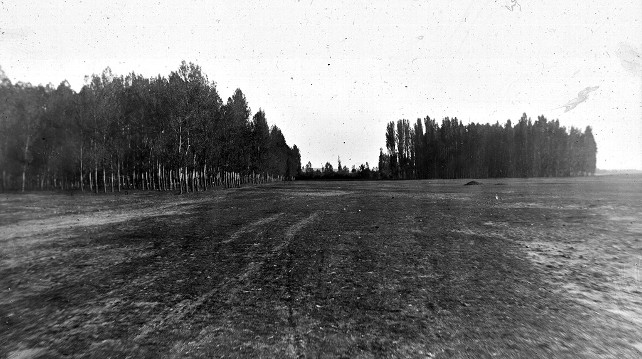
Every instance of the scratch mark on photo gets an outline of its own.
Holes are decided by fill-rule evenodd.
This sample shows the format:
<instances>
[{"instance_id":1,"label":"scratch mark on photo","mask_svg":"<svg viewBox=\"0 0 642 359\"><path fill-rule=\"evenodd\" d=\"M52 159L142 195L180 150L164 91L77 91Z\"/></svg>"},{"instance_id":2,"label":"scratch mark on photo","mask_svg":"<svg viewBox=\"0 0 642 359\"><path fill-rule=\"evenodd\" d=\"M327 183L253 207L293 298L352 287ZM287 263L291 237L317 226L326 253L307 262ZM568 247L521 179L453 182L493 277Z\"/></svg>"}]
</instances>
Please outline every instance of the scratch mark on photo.
<instances>
[{"instance_id":1,"label":"scratch mark on photo","mask_svg":"<svg viewBox=\"0 0 642 359\"><path fill-rule=\"evenodd\" d=\"M588 87L578 93L577 97L571 100L564 105L557 108L565 108L565 113L573 109L581 103L587 100L588 98L589 93L594 91L598 89L599 85L594 87Z\"/></svg>"},{"instance_id":2,"label":"scratch mark on photo","mask_svg":"<svg viewBox=\"0 0 642 359\"><path fill-rule=\"evenodd\" d=\"M515 6L518 6L520 11L522 10L521 7L521 5L515 0L510 0L510 4L505 6L510 12L514 11Z\"/></svg>"},{"instance_id":3,"label":"scratch mark on photo","mask_svg":"<svg viewBox=\"0 0 642 359\"><path fill-rule=\"evenodd\" d=\"M617 55L619 58L622 66L628 71L636 75L642 75L642 58L639 52L635 49L629 45L625 43L620 43L617 50Z\"/></svg>"}]
</instances>

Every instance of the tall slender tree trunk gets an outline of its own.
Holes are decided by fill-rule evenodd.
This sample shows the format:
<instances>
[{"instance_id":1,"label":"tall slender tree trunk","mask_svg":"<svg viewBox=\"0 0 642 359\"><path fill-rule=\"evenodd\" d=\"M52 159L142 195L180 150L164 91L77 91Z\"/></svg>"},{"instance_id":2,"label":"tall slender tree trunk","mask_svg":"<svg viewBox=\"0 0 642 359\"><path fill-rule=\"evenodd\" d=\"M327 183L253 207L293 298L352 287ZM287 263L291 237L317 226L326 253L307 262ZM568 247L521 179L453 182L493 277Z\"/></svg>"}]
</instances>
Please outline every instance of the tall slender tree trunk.
<instances>
[{"instance_id":1,"label":"tall slender tree trunk","mask_svg":"<svg viewBox=\"0 0 642 359\"><path fill-rule=\"evenodd\" d=\"M178 148L179 160L180 161L182 145L182 126L179 126L179 144ZM179 166L177 174L178 175L180 190L180 194L184 193L183 192L182 179L182 170Z\"/></svg>"},{"instance_id":2,"label":"tall slender tree trunk","mask_svg":"<svg viewBox=\"0 0 642 359\"><path fill-rule=\"evenodd\" d=\"M189 182L188 177L187 166L185 166L184 169L184 174L185 182L186 192L189 193Z\"/></svg>"},{"instance_id":3,"label":"tall slender tree trunk","mask_svg":"<svg viewBox=\"0 0 642 359\"><path fill-rule=\"evenodd\" d=\"M192 192L198 191L198 185L196 175L196 155L194 152L193 159L193 167L191 172L192 174Z\"/></svg>"},{"instance_id":4,"label":"tall slender tree trunk","mask_svg":"<svg viewBox=\"0 0 642 359\"><path fill-rule=\"evenodd\" d=\"M24 192L25 190L26 175L27 163L27 159L30 142L30 137L32 136L27 136L24 152L24 159L25 161L23 165L22 172L22 182L21 191Z\"/></svg>"},{"instance_id":5,"label":"tall slender tree trunk","mask_svg":"<svg viewBox=\"0 0 642 359\"><path fill-rule=\"evenodd\" d=\"M161 188L161 167L157 159L157 181L158 189L160 192Z\"/></svg>"},{"instance_id":6,"label":"tall slender tree trunk","mask_svg":"<svg viewBox=\"0 0 642 359\"><path fill-rule=\"evenodd\" d=\"M22 182L21 191L24 192L25 190L26 173L26 169L27 163L23 164L22 178Z\"/></svg>"},{"instance_id":7,"label":"tall slender tree trunk","mask_svg":"<svg viewBox=\"0 0 642 359\"><path fill-rule=\"evenodd\" d=\"M165 170L164 164L161 164L162 181L163 187L163 191L167 191L168 189L168 185L166 169Z\"/></svg>"},{"instance_id":8,"label":"tall slender tree trunk","mask_svg":"<svg viewBox=\"0 0 642 359\"><path fill-rule=\"evenodd\" d=\"M81 192L84 192L83 177L83 147L81 142L80 151L80 186Z\"/></svg>"},{"instance_id":9,"label":"tall slender tree trunk","mask_svg":"<svg viewBox=\"0 0 642 359\"><path fill-rule=\"evenodd\" d=\"M208 181L207 183L208 178L207 173L207 166L205 162L203 169L203 178L204 190L207 190L208 188Z\"/></svg>"},{"instance_id":10,"label":"tall slender tree trunk","mask_svg":"<svg viewBox=\"0 0 642 359\"><path fill-rule=\"evenodd\" d=\"M180 192L180 194L183 194L182 176L182 169L179 167L177 170L178 181Z\"/></svg>"},{"instance_id":11,"label":"tall slender tree trunk","mask_svg":"<svg viewBox=\"0 0 642 359\"><path fill-rule=\"evenodd\" d=\"M192 184L193 191L199 191L199 180L198 173L196 170L196 168L195 167L192 171L192 178L193 186Z\"/></svg>"},{"instance_id":12,"label":"tall slender tree trunk","mask_svg":"<svg viewBox=\"0 0 642 359\"><path fill-rule=\"evenodd\" d=\"M117 178L118 192L122 191L121 190L121 179L120 166L121 168L120 160L121 159L117 158Z\"/></svg>"}]
</instances>

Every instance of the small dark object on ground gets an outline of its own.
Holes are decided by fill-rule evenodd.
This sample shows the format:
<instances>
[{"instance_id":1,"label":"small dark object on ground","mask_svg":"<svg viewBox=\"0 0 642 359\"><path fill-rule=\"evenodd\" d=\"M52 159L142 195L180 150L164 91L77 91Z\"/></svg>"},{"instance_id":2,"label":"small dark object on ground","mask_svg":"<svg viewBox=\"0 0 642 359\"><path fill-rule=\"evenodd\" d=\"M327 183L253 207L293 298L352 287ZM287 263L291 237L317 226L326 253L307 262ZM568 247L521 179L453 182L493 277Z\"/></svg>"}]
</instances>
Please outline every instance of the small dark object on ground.
<instances>
[{"instance_id":1,"label":"small dark object on ground","mask_svg":"<svg viewBox=\"0 0 642 359\"><path fill-rule=\"evenodd\" d=\"M475 181L471 181L465 184L466 186L473 185L482 185L482 183Z\"/></svg>"},{"instance_id":2,"label":"small dark object on ground","mask_svg":"<svg viewBox=\"0 0 642 359\"><path fill-rule=\"evenodd\" d=\"M503 186L507 184L504 183L495 183L495 185Z\"/></svg>"}]
</instances>

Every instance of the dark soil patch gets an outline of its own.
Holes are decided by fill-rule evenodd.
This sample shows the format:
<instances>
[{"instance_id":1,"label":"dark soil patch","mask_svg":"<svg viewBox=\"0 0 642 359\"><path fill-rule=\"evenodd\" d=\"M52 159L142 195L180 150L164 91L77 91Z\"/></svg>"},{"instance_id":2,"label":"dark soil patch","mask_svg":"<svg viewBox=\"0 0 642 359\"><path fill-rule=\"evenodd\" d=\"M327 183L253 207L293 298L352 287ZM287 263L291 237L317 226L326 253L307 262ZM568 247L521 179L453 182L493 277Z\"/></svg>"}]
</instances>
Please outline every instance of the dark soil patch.
<instances>
[{"instance_id":1,"label":"dark soil patch","mask_svg":"<svg viewBox=\"0 0 642 359\"><path fill-rule=\"evenodd\" d=\"M465 186L477 185L481 185L483 184L477 181L470 181L466 183Z\"/></svg>"}]
</instances>

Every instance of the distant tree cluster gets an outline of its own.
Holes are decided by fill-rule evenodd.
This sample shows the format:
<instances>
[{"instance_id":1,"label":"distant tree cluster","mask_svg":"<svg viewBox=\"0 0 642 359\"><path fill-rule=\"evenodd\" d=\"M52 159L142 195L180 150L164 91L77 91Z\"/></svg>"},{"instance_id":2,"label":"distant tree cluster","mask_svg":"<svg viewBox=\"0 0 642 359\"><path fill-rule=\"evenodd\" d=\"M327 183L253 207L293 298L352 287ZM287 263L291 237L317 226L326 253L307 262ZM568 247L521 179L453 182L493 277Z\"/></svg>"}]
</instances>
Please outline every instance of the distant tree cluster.
<instances>
[{"instance_id":1,"label":"distant tree cluster","mask_svg":"<svg viewBox=\"0 0 642 359\"><path fill-rule=\"evenodd\" d=\"M280 129L275 126L269 127L264 113L261 109L250 119L251 111L240 88L224 104L219 96L214 83L209 81L198 66L183 62L178 70L165 77L148 78L132 73L126 76L115 76L108 68L100 75L92 75L78 94L65 81L56 88L19 83L14 85L4 76L0 76L0 168L2 172L2 189L73 189L104 191L125 188L192 191L223 183L257 182L268 180L293 178L300 169L300 155L297 146L289 147Z\"/></svg>"},{"instance_id":2,"label":"distant tree cluster","mask_svg":"<svg viewBox=\"0 0 642 359\"><path fill-rule=\"evenodd\" d=\"M386 152L381 148L379 158L379 170L382 178L410 179L419 178L476 178L499 177L549 177L593 175L595 171L597 147L590 126L583 132L573 127L567 132L566 127L560 127L558 120L549 121L542 115L534 122L524 114L514 127L509 119L504 126L497 123L493 125L472 123L465 125L456 118L444 118L440 125L429 117L419 119L412 127L408 119L388 123L386 130Z\"/></svg>"},{"instance_id":3,"label":"distant tree cluster","mask_svg":"<svg viewBox=\"0 0 642 359\"><path fill-rule=\"evenodd\" d=\"M344 165L343 166L339 157L338 159L337 170L335 170L331 163L327 162L320 168L314 169L309 161L296 178L303 180L355 180L378 179L379 173L375 170L370 169L368 162L357 167L353 165L351 169Z\"/></svg>"}]
</instances>

